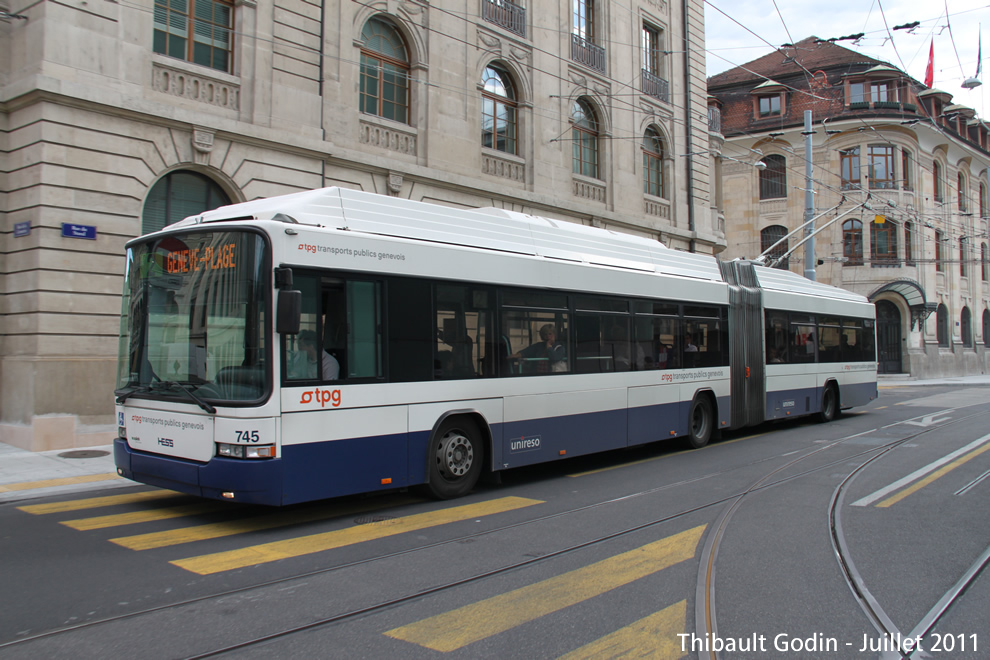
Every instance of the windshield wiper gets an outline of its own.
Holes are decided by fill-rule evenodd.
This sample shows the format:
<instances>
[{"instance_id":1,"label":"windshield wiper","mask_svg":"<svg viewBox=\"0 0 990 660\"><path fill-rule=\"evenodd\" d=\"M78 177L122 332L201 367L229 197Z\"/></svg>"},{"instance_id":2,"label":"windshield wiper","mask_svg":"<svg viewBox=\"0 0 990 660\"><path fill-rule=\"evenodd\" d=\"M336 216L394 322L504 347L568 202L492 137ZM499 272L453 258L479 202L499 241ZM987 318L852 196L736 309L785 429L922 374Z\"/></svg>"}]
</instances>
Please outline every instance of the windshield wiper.
<instances>
[{"instance_id":1,"label":"windshield wiper","mask_svg":"<svg viewBox=\"0 0 990 660\"><path fill-rule=\"evenodd\" d=\"M183 384L177 381L160 381L153 389L159 391L173 391L177 389L186 395L200 407L205 411L211 414L216 414L216 408L204 400Z\"/></svg>"},{"instance_id":2,"label":"windshield wiper","mask_svg":"<svg viewBox=\"0 0 990 660\"><path fill-rule=\"evenodd\" d=\"M137 394L148 393L152 391L151 385L138 385L126 391L121 392L116 399L116 403L123 404L131 395Z\"/></svg>"}]
</instances>

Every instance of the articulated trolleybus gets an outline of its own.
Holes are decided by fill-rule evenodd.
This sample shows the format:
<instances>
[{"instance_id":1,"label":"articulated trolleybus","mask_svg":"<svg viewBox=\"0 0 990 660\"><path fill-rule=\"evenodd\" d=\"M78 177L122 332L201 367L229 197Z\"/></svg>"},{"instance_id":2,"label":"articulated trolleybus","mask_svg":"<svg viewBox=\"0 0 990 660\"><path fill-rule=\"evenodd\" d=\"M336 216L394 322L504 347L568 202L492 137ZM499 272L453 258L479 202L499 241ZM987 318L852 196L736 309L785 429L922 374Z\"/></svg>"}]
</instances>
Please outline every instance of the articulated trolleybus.
<instances>
[{"instance_id":1,"label":"articulated trolleybus","mask_svg":"<svg viewBox=\"0 0 990 660\"><path fill-rule=\"evenodd\" d=\"M119 430L114 453L119 474L132 480L205 497L275 505L423 484L440 499L467 494L483 473L679 437L700 448L717 432L781 418L814 415L827 422L843 409L876 399L875 307L861 296L757 264L675 251L651 240L494 208L463 210L333 187L227 206L185 220L128 244L116 403Z\"/></svg>"}]
</instances>

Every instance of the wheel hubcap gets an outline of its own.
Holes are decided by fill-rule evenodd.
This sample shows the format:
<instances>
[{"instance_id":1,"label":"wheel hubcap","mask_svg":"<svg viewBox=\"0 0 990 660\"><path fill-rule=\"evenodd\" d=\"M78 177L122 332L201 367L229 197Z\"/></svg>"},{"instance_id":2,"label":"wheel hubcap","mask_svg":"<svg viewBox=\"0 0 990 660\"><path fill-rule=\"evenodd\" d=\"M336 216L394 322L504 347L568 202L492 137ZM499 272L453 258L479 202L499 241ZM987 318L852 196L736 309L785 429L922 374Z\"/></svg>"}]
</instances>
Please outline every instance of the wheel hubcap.
<instances>
[{"instance_id":1,"label":"wheel hubcap","mask_svg":"<svg viewBox=\"0 0 990 660\"><path fill-rule=\"evenodd\" d=\"M458 478L464 475L471 469L474 457L472 444L465 436L458 432L453 431L443 437L437 449L436 460L441 473L446 477Z\"/></svg>"}]
</instances>

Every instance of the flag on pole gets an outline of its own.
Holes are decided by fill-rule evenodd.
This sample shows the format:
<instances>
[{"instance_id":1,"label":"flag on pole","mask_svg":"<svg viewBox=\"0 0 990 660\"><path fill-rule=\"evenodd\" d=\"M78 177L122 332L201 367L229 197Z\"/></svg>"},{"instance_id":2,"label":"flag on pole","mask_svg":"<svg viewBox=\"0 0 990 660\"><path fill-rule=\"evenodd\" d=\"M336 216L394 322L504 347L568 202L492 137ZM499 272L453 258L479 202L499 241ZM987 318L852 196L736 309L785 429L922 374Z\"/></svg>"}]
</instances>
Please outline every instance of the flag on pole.
<instances>
[{"instance_id":1,"label":"flag on pole","mask_svg":"<svg viewBox=\"0 0 990 660\"><path fill-rule=\"evenodd\" d=\"M933 86L934 71L933 60L933 39L932 39L929 56L928 63L925 75L925 80L924 82L927 87L932 88Z\"/></svg>"}]
</instances>

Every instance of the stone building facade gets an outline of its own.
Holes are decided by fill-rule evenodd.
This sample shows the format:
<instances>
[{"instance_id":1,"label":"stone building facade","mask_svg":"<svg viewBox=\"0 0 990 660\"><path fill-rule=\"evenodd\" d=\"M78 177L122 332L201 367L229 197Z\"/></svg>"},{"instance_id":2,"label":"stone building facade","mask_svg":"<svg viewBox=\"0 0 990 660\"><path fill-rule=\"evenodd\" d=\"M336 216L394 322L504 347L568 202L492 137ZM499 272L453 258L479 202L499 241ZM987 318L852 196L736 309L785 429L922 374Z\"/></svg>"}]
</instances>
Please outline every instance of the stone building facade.
<instances>
[{"instance_id":1,"label":"stone building facade","mask_svg":"<svg viewBox=\"0 0 990 660\"><path fill-rule=\"evenodd\" d=\"M726 241L709 191L710 139L704 73L704 21L702 0L564 0L531 8L505 0L464 0L440 7L421 0L378 0L368 3L296 0L89 0L68 2L0 0L0 204L3 300L0 340L0 440L34 450L101 444L113 437L113 394L125 241L213 206L325 186L341 186L441 204L469 207L494 206L649 236L675 248L711 253L723 250Z\"/></svg>"},{"instance_id":2,"label":"stone building facade","mask_svg":"<svg viewBox=\"0 0 990 660\"><path fill-rule=\"evenodd\" d=\"M929 377L987 373L990 340L990 241L988 237L990 145L988 127L972 109L953 103L951 94L918 83L895 66L813 37L709 79L710 104L721 109L725 147L717 165L723 174L717 202L726 213L728 246L723 258L756 257L786 237L768 256L788 255L777 266L814 275L819 281L861 293L877 303L879 372ZM812 182L814 215L806 214L806 155L804 113L812 111ZM807 262L802 225L815 216L814 263Z\"/></svg>"}]
</instances>

